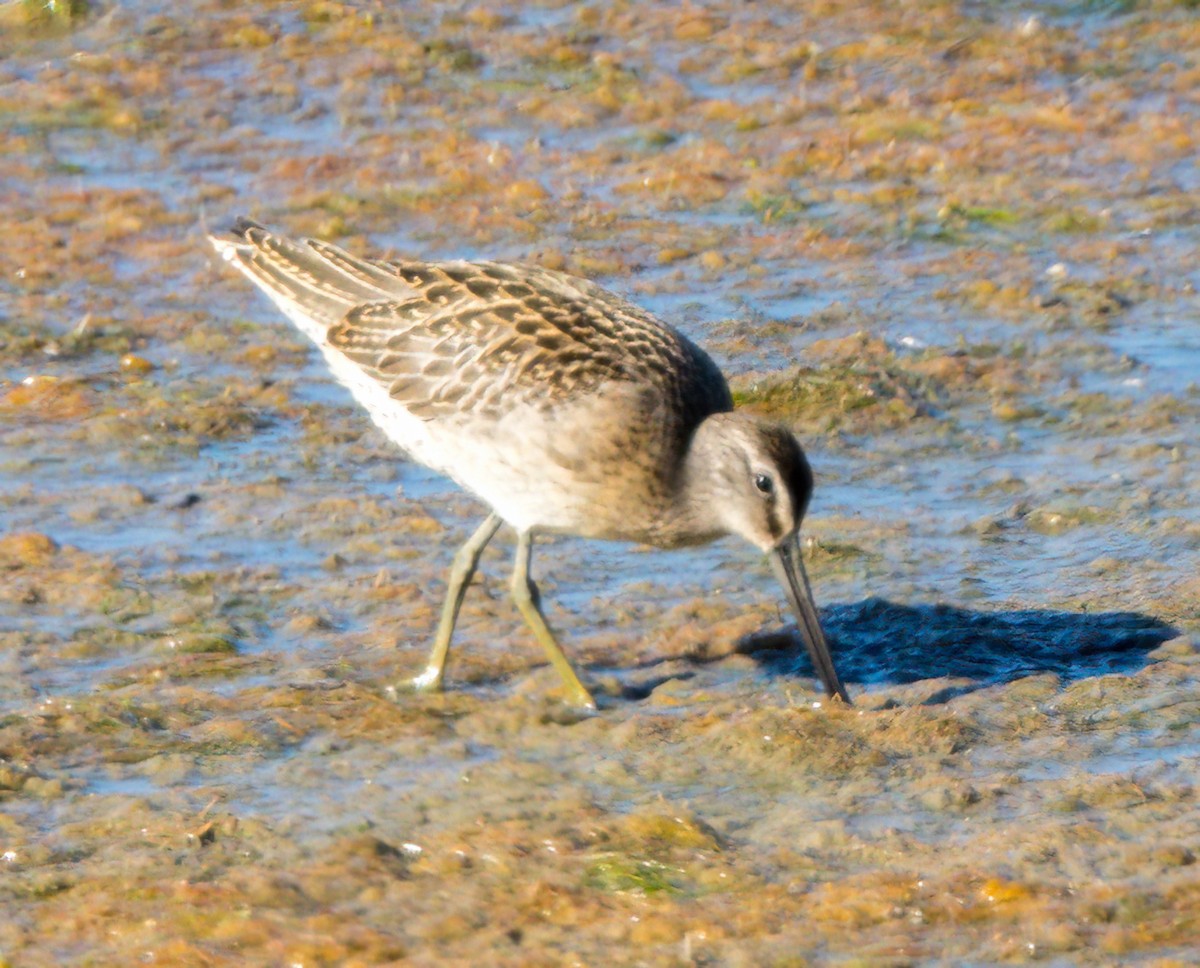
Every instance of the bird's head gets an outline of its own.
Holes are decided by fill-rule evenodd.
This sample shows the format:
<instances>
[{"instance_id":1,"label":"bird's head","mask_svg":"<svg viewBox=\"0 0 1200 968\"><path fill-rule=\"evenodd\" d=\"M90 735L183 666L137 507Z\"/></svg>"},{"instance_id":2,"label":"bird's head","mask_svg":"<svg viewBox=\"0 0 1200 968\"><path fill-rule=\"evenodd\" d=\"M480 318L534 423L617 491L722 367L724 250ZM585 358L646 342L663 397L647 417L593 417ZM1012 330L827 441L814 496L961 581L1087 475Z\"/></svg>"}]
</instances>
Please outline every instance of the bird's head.
<instances>
[{"instance_id":1,"label":"bird's head","mask_svg":"<svg viewBox=\"0 0 1200 968\"><path fill-rule=\"evenodd\" d=\"M808 460L795 436L785 427L763 423L740 413L721 413L710 416L698 427L689 453L688 468L692 503L704 505L703 514L727 533L739 535L772 557L772 564L796 617L814 666L829 694L850 702L837 673L818 616L801 555L798 532L812 496L813 476Z\"/></svg>"},{"instance_id":2,"label":"bird's head","mask_svg":"<svg viewBox=\"0 0 1200 968\"><path fill-rule=\"evenodd\" d=\"M692 447L691 471L703 500L709 502L708 512L725 532L740 536L768 554L797 533L808 506L813 487L813 475L807 459L795 436L785 427L763 423L741 413L722 413L709 416L698 429Z\"/></svg>"}]
</instances>

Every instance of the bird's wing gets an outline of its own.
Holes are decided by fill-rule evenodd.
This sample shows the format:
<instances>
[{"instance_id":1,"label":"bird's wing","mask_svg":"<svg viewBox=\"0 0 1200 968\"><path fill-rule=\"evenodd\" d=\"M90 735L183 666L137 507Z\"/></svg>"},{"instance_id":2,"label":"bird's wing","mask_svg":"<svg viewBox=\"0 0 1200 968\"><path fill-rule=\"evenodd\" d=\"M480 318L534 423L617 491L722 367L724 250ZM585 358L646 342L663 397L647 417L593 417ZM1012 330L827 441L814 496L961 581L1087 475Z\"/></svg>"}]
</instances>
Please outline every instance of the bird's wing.
<instances>
[{"instance_id":1,"label":"bird's wing","mask_svg":"<svg viewBox=\"0 0 1200 968\"><path fill-rule=\"evenodd\" d=\"M648 313L590 282L540 267L493 263L388 261L360 258L328 243L311 240L297 242L272 234L256 223L242 222L234 229L241 242L214 241L219 250L296 318L296 307L317 325L308 335L337 349L385 387L391 396L414 415L426 419L463 415L495 415L525 404L551 406L562 398L589 393L609 381L626 381L680 400L696 421L711 412L731 408L728 389L713 361L689 340Z\"/></svg>"},{"instance_id":2,"label":"bird's wing","mask_svg":"<svg viewBox=\"0 0 1200 968\"><path fill-rule=\"evenodd\" d=\"M428 418L451 413L493 415L523 404L550 405L566 397L587 393L609 381L631 381L653 386L672 380L683 348L677 336L642 314L632 315L580 297L537 270L490 264L414 264L397 267L419 291L415 298L367 303L350 310L328 333L329 342L386 385L390 395L415 415Z\"/></svg>"}]
</instances>

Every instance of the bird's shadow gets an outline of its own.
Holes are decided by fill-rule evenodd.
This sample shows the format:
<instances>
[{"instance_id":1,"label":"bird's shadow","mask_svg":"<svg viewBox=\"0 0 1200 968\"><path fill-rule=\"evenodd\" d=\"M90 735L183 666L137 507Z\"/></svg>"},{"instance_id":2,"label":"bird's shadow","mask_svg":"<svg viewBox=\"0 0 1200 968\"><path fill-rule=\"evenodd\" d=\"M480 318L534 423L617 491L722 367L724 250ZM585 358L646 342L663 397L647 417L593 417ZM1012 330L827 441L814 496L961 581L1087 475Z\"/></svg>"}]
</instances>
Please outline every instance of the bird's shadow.
<instances>
[{"instance_id":1,"label":"bird's shadow","mask_svg":"<svg viewBox=\"0 0 1200 968\"><path fill-rule=\"evenodd\" d=\"M1107 673L1133 670L1145 664L1147 653L1180 633L1160 619L1134 612L1081 613L1051 610L984 612L946 605L902 605L876 597L822 609L822 622L829 639L839 673L846 682L858 685L904 684L926 679L947 677L974 680L977 688L1039 673L1053 673L1068 681ZM794 630L750 635L739 644L738 651L753 656L770 675L813 677L812 667L798 634Z\"/></svg>"}]
</instances>

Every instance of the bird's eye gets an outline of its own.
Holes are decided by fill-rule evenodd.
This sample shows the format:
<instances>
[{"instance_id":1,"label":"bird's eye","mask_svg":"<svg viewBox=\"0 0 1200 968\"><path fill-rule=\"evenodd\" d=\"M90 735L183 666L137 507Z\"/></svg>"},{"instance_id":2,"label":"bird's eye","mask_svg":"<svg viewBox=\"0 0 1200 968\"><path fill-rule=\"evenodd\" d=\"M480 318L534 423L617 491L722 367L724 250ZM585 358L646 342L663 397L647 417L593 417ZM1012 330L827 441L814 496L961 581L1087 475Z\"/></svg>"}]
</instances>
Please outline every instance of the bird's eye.
<instances>
[{"instance_id":1,"label":"bird's eye","mask_svg":"<svg viewBox=\"0 0 1200 968\"><path fill-rule=\"evenodd\" d=\"M765 495L769 495L773 493L774 489L774 484L772 479L766 474L759 474L755 476L754 483L759 492Z\"/></svg>"}]
</instances>

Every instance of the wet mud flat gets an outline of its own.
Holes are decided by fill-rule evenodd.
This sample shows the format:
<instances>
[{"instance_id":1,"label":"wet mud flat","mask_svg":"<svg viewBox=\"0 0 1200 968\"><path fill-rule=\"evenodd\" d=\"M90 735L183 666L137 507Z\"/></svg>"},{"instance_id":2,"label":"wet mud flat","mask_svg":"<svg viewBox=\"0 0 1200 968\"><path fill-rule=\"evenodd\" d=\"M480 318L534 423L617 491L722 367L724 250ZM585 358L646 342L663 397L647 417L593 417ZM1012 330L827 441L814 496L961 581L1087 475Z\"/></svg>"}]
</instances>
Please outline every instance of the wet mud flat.
<instances>
[{"instance_id":1,"label":"wet mud flat","mask_svg":"<svg viewBox=\"0 0 1200 968\"><path fill-rule=\"evenodd\" d=\"M1200 19L1188 3L993 5L380 5L319 2L169 5L28 4L0 2L0 689L0 964L907 964L912 963L1191 964L1200 935L1199 805L1200 513L1197 509ZM361 250L525 260L580 273L630 295L704 343L731 376L740 402L795 424L818 472L805 562L856 706L824 703L764 561L732 543L670 554L556 538L539 544L534 564L555 627L602 699L599 716L574 720L506 595L511 542L490 548L464 608L445 695L397 697L388 689L422 667L451 555L484 512L471 498L392 451L293 331L206 250L202 235L242 214Z\"/></svg>"}]
</instances>

